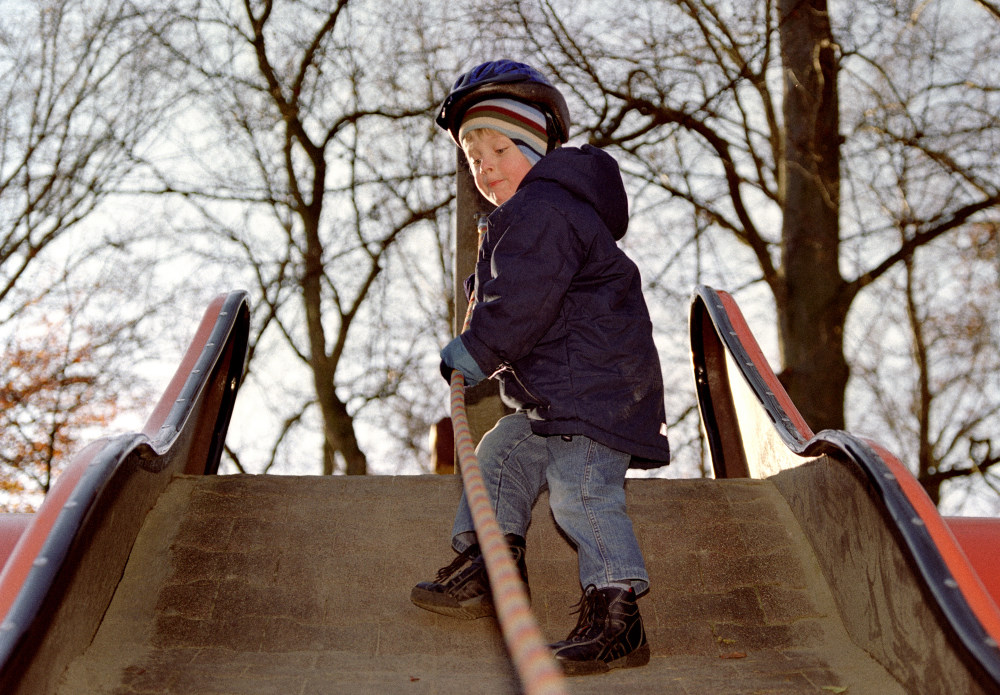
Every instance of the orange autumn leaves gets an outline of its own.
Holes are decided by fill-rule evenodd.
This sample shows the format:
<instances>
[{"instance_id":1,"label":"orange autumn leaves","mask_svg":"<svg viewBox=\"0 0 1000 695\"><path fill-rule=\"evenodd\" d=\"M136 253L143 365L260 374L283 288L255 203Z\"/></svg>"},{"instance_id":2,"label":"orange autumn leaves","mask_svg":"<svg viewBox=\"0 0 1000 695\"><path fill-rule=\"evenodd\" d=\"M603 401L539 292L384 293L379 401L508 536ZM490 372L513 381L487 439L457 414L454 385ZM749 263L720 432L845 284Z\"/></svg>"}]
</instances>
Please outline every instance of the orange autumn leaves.
<instances>
[{"instance_id":1,"label":"orange autumn leaves","mask_svg":"<svg viewBox=\"0 0 1000 695\"><path fill-rule=\"evenodd\" d=\"M3 347L3 368L0 372L0 508L9 511L31 511L41 500L41 493L47 492L59 470L67 463L81 439L91 438L94 432L107 426L117 412L115 398L111 397L96 366L95 352L99 349L93 340L68 340L69 331L61 324L44 319L30 334L14 334Z\"/></svg>"}]
</instances>

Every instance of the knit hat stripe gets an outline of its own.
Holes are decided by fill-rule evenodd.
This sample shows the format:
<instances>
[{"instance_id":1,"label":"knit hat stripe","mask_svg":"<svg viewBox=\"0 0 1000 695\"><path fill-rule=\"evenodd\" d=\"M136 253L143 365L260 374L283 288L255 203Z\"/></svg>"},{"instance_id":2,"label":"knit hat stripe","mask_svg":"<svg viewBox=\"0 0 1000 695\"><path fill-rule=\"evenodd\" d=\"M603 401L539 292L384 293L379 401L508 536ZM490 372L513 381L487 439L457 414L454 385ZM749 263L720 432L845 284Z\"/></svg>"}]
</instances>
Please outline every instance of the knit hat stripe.
<instances>
[{"instance_id":1,"label":"knit hat stripe","mask_svg":"<svg viewBox=\"0 0 1000 695\"><path fill-rule=\"evenodd\" d=\"M477 103L466 112L459 130L459 139L472 130L487 128L501 132L517 144L534 161L545 155L548 148L548 141L545 116L541 111L527 104L511 99L492 99Z\"/></svg>"},{"instance_id":2,"label":"knit hat stripe","mask_svg":"<svg viewBox=\"0 0 1000 695\"><path fill-rule=\"evenodd\" d=\"M538 138L547 140L544 116L540 111L511 100L503 100L509 103L501 104L497 103L500 99L475 105L467 111L462 127L465 127L465 120L472 118L493 118L504 121L515 127L525 128L534 133Z\"/></svg>"},{"instance_id":3,"label":"knit hat stripe","mask_svg":"<svg viewBox=\"0 0 1000 695\"><path fill-rule=\"evenodd\" d=\"M472 130L488 128L502 133L514 141L522 141L536 149L543 155L547 149L547 139L537 136L534 131L519 127L507 119L487 117L475 118L474 127L460 129L460 138Z\"/></svg>"}]
</instances>

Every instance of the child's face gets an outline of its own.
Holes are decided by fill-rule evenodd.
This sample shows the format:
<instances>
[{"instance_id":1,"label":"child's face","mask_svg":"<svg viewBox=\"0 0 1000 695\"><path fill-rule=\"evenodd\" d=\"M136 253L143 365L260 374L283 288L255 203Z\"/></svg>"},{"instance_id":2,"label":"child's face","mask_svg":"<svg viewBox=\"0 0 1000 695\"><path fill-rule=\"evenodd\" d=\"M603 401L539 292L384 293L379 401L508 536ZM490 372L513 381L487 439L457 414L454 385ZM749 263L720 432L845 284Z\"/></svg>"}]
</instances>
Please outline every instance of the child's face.
<instances>
[{"instance_id":1,"label":"child's face","mask_svg":"<svg viewBox=\"0 0 1000 695\"><path fill-rule=\"evenodd\" d=\"M480 128L469 133L463 139L463 148L477 187L484 197L495 205L499 205L507 201L516 191L521 181L532 166L530 162L513 142L510 138L496 131Z\"/></svg>"}]
</instances>

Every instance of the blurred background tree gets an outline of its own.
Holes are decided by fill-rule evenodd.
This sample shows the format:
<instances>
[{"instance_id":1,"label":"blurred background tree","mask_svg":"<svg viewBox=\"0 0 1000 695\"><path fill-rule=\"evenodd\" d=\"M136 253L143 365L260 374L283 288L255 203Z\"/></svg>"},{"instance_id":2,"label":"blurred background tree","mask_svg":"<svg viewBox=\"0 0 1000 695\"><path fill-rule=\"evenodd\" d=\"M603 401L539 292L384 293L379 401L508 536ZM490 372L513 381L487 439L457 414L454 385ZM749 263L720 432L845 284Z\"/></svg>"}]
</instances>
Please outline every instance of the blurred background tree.
<instances>
[{"instance_id":1,"label":"blurred background tree","mask_svg":"<svg viewBox=\"0 0 1000 695\"><path fill-rule=\"evenodd\" d=\"M52 206L32 217L19 212L42 168L20 178L17 153L46 149L28 146L39 88L14 80L22 54L72 75L76 65L113 65L119 77L96 82L95 100L74 137L108 128L107 185L72 177L82 167L49 167L53 181L81 181L63 189L102 194L84 207L89 235L65 236L50 248L16 251L0 268L8 285L25 258L86 258L73 277L111 285L129 278L128 303L167 349L179 345L211 295L237 287L250 288L255 305L251 355L224 466L251 472L397 473L426 471L428 427L446 411L446 390L437 373L437 349L449 338L451 317L454 146L432 124L433 111L458 73L484 60L505 56L536 64L566 92L574 116L573 141L606 146L620 161L631 198L632 227L622 244L643 269L664 367L675 460L661 475L700 475L708 470L697 421L687 345L687 305L692 287L703 282L733 292L796 403L814 428L841 427L875 437L906 460L947 512L997 509L996 481L1000 295L997 227L1000 145L997 13L991 3L963 0L712 2L708 0L635 1L626 13L598 2L475 0L460 7L429 0L388 8L373 0L348 0L320 8L305 2L181 0L154 6L42 2L31 6L6 0L0 23L8 99L1 180L22 183L0 190L0 226L26 232L73 217ZM53 8L79 13L75 28L113 17L128 39L89 41L93 28L64 47L22 27L47 27ZM142 46L109 63L88 58L88 50ZM87 254L74 247L86 238L105 244ZM86 152L82 139L52 151ZM6 317L18 314L18 304L5 297Z\"/></svg>"},{"instance_id":2,"label":"blurred background tree","mask_svg":"<svg viewBox=\"0 0 1000 695\"><path fill-rule=\"evenodd\" d=\"M77 442L107 426L119 405L129 405L145 393L140 377L127 373L143 353L144 340L136 329L146 309L129 278L107 281L117 268L109 256L122 253L148 232L108 221L114 195L128 185L140 167L138 156L163 127L171 93L155 76L163 57L152 38L167 30L173 18L153 4L145 8L120 0L0 2L0 262L0 343L4 348L0 392L0 479L8 506L28 508L45 492ZM96 230L86 225L98 217L101 221ZM142 260L131 266L141 273ZM129 354L127 365L118 359Z\"/></svg>"},{"instance_id":3,"label":"blurred background tree","mask_svg":"<svg viewBox=\"0 0 1000 695\"><path fill-rule=\"evenodd\" d=\"M887 428L902 427L913 433L912 464L935 501L939 501L942 465L953 475L984 472L967 457L972 442L992 441L998 399L987 388L956 409L957 389L931 385L929 374L955 373L956 354L981 361L980 377L999 366L995 351L979 347L997 343L995 321L979 322L975 331L944 319L970 303L969 285L933 281L945 262L954 272L972 235L993 246L1000 193L1000 167L986 152L1000 142L998 82L991 58L998 51L995 16L978 3L908 2L828 3L824 0L774 0L755 4L681 0L672 3L636 2L628 16L610 14L598 6L553 2L488 3L481 28L503 25L501 51L528 44L537 62L573 89L580 137L618 151L635 189L633 220L646 231L630 243L652 271L652 295L679 305L679 294L699 281L734 290L752 314L764 301L776 330L769 341L779 377L813 429L871 426L874 437ZM878 323L886 291L910 306L890 323L913 338L902 343L914 385L901 408L874 420L866 408L873 398L887 404L900 385L892 380L856 380L862 391L850 402L853 363L867 360L857 343L892 332ZM997 264L965 254L981 284L971 300L996 317ZM952 351L924 349L921 326L932 332L931 322L948 336ZM941 289L937 295L913 291L918 285ZM937 441L945 431L953 441Z\"/></svg>"},{"instance_id":4,"label":"blurred background tree","mask_svg":"<svg viewBox=\"0 0 1000 695\"><path fill-rule=\"evenodd\" d=\"M3 346L4 368L0 375L0 506L4 511L29 511L34 509L48 491L60 469L80 446L107 433L121 409L134 408L149 394L140 384L121 382L127 365L133 364L134 351L144 341L131 333L141 324L90 321L77 325L87 301L85 297L68 303L60 313L49 300L43 312L34 304L23 309L32 319L20 321Z\"/></svg>"},{"instance_id":5,"label":"blurred background tree","mask_svg":"<svg viewBox=\"0 0 1000 695\"><path fill-rule=\"evenodd\" d=\"M449 309L444 303L452 189L447 162L449 152L434 137L428 119L440 94L442 77L434 62L440 49L432 39L419 2L400 8L342 1L327 9L303 2L196 5L187 15L188 31L170 46L174 55L183 55L189 81L190 114L198 123L193 135L209 146L194 154L196 166L159 170L165 192L182 192L197 216L197 223L178 225L175 234L205 248L210 266L228 255L228 264L244 268L257 303L248 376L253 385L270 394L268 408L280 417L265 467L270 470L285 447L295 447L295 430L321 433L316 449L323 473L365 474L369 457L359 440L356 419L363 410L413 412L412 398L428 399L428 381L421 369L437 343L447 337L442 320ZM382 429L398 443L425 452L429 412ZM230 459L242 470L244 457L230 446ZM390 405L409 398L403 409Z\"/></svg>"}]
</instances>

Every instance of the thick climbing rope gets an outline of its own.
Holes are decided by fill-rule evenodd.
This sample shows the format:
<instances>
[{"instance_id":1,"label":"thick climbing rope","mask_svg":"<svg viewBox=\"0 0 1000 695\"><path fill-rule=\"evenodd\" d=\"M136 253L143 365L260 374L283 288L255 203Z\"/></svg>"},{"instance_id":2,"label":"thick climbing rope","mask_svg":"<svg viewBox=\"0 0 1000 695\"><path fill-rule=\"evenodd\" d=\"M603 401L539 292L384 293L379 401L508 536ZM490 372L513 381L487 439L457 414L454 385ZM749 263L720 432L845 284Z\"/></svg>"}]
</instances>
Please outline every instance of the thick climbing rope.
<instances>
[{"instance_id":1,"label":"thick climbing rope","mask_svg":"<svg viewBox=\"0 0 1000 695\"><path fill-rule=\"evenodd\" d=\"M563 695L567 692L563 675L544 639L530 608L525 586L496 520L481 474L465 409L464 378L456 369L451 375L451 410L457 450L466 497L470 507L477 536L485 561L498 619L504 639L527 695Z\"/></svg>"},{"instance_id":2,"label":"thick climbing rope","mask_svg":"<svg viewBox=\"0 0 1000 695\"><path fill-rule=\"evenodd\" d=\"M567 691L562 671L547 645L530 608L526 588L517 569L508 546L500 530L483 481L468 421L465 403L464 376L455 369L451 377L451 410L455 440L466 498L472 514L474 526L486 566L498 620L506 644L522 684L527 695L565 695ZM474 296L470 301L463 324L463 331L468 328L475 302ZM485 231L485 219L481 217L478 227L480 245Z\"/></svg>"}]
</instances>

